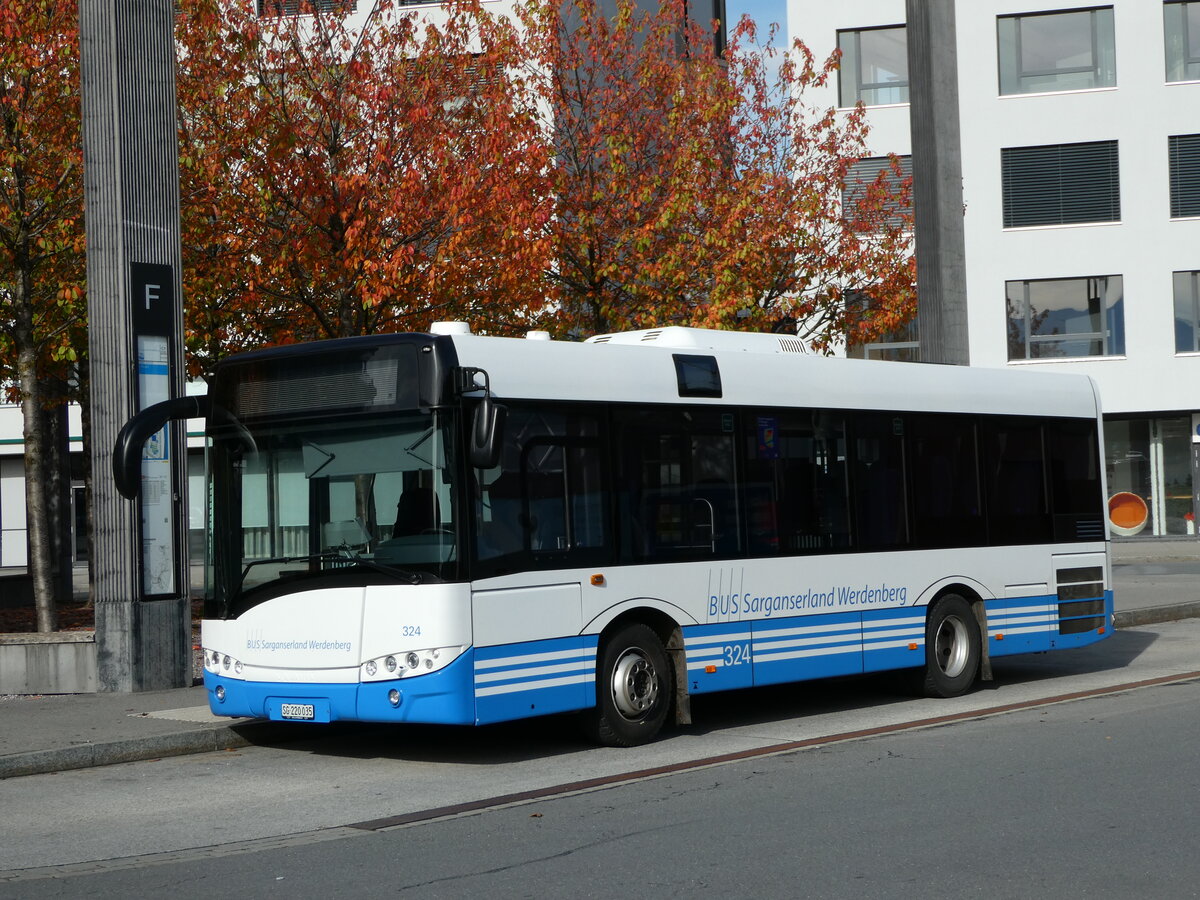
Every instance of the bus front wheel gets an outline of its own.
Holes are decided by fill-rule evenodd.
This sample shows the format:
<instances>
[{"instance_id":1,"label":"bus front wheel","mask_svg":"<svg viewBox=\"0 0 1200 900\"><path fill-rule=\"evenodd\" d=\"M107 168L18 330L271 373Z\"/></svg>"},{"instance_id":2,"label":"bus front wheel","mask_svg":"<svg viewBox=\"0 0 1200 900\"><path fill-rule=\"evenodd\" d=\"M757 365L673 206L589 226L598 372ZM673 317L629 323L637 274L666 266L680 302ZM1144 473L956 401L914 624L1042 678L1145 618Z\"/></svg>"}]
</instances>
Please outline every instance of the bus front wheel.
<instances>
[{"instance_id":1,"label":"bus front wheel","mask_svg":"<svg viewBox=\"0 0 1200 900\"><path fill-rule=\"evenodd\" d=\"M597 668L597 706L586 712L588 730L594 739L605 745L627 747L646 743L656 736L666 719L673 694L673 674L661 641L655 632L646 625L638 623L625 626L603 642Z\"/></svg>"},{"instance_id":2,"label":"bus front wheel","mask_svg":"<svg viewBox=\"0 0 1200 900\"><path fill-rule=\"evenodd\" d=\"M974 683L979 671L981 654L979 625L971 605L962 597L956 594L948 594L938 601L928 616L925 635L926 663L923 688L925 695L935 697L953 697L966 693Z\"/></svg>"}]
</instances>

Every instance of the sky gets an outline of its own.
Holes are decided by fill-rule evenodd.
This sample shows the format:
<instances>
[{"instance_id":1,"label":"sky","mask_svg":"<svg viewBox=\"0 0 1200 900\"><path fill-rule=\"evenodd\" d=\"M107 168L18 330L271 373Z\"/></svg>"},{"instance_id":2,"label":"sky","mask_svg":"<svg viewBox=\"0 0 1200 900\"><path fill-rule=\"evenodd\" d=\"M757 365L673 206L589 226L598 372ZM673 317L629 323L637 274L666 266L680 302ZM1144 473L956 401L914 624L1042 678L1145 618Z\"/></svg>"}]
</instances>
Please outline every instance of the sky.
<instances>
[{"instance_id":1,"label":"sky","mask_svg":"<svg viewBox=\"0 0 1200 900\"><path fill-rule=\"evenodd\" d=\"M740 20L743 14L748 14L755 21L760 33L764 35L768 26L773 22L777 23L781 26L780 33L781 43L786 43L786 0L726 0L726 10L730 25L734 24Z\"/></svg>"}]
</instances>

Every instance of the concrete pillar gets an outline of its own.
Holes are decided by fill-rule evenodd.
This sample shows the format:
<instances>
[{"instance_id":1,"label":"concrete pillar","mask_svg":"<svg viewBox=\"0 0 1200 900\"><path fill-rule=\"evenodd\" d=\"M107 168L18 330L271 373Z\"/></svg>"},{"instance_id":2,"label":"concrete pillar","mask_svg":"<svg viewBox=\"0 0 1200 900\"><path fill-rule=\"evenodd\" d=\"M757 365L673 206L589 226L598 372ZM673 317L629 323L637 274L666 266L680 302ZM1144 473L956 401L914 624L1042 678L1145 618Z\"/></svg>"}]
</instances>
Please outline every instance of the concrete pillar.
<instances>
[{"instance_id":1,"label":"concrete pillar","mask_svg":"<svg viewBox=\"0 0 1200 900\"><path fill-rule=\"evenodd\" d=\"M962 177L955 14L954 0L906 0L912 151L915 243L916 247L920 357L922 361L963 365L969 364Z\"/></svg>"},{"instance_id":2,"label":"concrete pillar","mask_svg":"<svg viewBox=\"0 0 1200 900\"><path fill-rule=\"evenodd\" d=\"M91 392L96 624L98 690L124 692L172 688L192 684L188 568L183 513L186 509L186 447L180 426L156 438L143 466L143 496L126 501L116 492L111 471L112 448L118 430L137 409L182 392L183 365L178 160L175 99L174 0L80 0L80 21Z\"/></svg>"}]
</instances>

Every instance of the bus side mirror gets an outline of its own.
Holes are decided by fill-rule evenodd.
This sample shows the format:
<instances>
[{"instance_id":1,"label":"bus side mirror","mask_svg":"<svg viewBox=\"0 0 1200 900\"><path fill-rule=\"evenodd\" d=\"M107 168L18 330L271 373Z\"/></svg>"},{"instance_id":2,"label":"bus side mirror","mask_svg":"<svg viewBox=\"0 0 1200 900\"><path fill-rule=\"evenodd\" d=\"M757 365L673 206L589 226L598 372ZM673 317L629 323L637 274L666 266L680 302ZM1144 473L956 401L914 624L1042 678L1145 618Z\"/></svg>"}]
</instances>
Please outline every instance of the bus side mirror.
<instances>
[{"instance_id":1,"label":"bus side mirror","mask_svg":"<svg viewBox=\"0 0 1200 900\"><path fill-rule=\"evenodd\" d=\"M495 467L499 461L507 409L502 405L494 403L490 396L485 396L476 406L470 432L468 454L470 465L475 468L488 469Z\"/></svg>"},{"instance_id":2,"label":"bus side mirror","mask_svg":"<svg viewBox=\"0 0 1200 900\"><path fill-rule=\"evenodd\" d=\"M154 404L135 414L119 431L113 449L112 468L116 488L122 496L131 499L137 496L140 488L141 463L143 446L148 438L163 428L168 422L182 419L207 417L211 403L207 395L178 397Z\"/></svg>"}]
</instances>

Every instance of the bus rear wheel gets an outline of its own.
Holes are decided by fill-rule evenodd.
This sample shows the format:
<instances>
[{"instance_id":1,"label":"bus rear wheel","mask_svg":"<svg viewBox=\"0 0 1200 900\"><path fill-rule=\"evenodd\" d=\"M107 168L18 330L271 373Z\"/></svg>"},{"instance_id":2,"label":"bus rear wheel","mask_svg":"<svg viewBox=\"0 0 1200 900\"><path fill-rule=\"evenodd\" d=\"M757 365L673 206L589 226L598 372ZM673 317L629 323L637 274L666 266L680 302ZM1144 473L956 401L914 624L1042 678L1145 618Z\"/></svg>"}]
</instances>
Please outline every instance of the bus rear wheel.
<instances>
[{"instance_id":1,"label":"bus rear wheel","mask_svg":"<svg viewBox=\"0 0 1200 900\"><path fill-rule=\"evenodd\" d=\"M967 692L975 682L980 668L981 650L979 625L971 605L962 597L956 594L948 594L938 601L928 616L925 635L926 661L923 689L925 694L932 697L955 697Z\"/></svg>"},{"instance_id":2,"label":"bus rear wheel","mask_svg":"<svg viewBox=\"0 0 1200 900\"><path fill-rule=\"evenodd\" d=\"M666 719L673 694L673 674L661 641L651 628L638 623L625 626L605 641L598 661L596 686L597 706L585 712L587 729L594 739L605 745L627 747L646 743L657 735Z\"/></svg>"}]
</instances>

